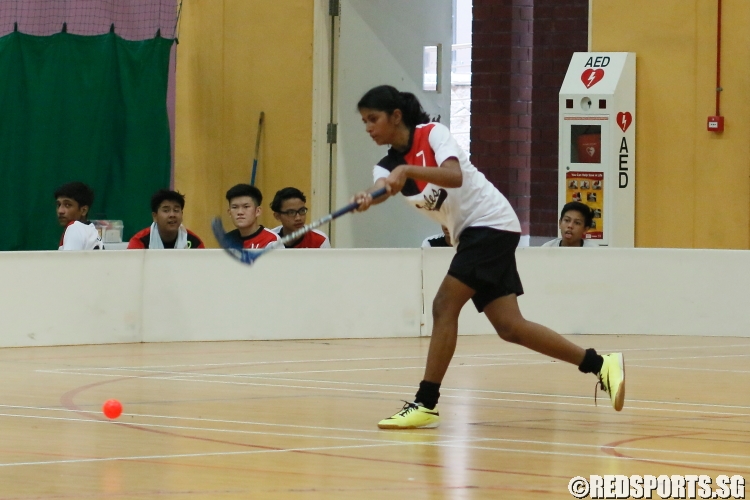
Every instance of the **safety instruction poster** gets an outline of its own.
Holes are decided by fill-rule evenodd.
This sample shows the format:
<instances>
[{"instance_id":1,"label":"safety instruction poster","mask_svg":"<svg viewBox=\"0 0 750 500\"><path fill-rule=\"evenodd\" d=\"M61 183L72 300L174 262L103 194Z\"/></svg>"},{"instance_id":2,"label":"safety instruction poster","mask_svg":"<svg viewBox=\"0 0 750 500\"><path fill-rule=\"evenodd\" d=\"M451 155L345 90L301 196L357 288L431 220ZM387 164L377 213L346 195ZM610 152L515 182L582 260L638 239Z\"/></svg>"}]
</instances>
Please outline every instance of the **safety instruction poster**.
<instances>
[{"instance_id":1,"label":"safety instruction poster","mask_svg":"<svg viewBox=\"0 0 750 500\"><path fill-rule=\"evenodd\" d=\"M566 172L566 202L578 201L584 203L592 210L593 216L593 225L584 237L588 239L603 239L604 230L603 223L604 192L603 187L603 172Z\"/></svg>"}]
</instances>

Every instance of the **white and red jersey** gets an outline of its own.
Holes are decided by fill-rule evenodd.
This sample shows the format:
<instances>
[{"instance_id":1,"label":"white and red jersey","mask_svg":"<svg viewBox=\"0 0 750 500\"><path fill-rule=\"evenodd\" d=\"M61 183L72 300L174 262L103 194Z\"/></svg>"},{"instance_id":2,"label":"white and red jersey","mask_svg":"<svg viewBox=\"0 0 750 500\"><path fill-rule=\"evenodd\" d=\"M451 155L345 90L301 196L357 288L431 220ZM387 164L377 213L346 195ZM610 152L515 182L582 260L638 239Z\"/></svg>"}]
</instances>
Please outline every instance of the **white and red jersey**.
<instances>
[{"instance_id":1,"label":"white and red jersey","mask_svg":"<svg viewBox=\"0 0 750 500\"><path fill-rule=\"evenodd\" d=\"M237 245L247 249L259 249L269 247L284 247L279 242L281 238L277 234L261 225L255 233L245 237L241 236L238 229L231 231L226 235L229 240L235 242Z\"/></svg>"},{"instance_id":2,"label":"white and red jersey","mask_svg":"<svg viewBox=\"0 0 750 500\"><path fill-rule=\"evenodd\" d=\"M416 126L412 136L409 150L404 153L391 148L388 153L373 169L374 180L387 177L397 166L404 164L429 168L437 168L447 159L456 158L460 165L463 179L461 188L447 188L409 178L401 192L411 205L440 224L448 228L456 246L463 230L468 227L487 227L517 233L521 232L520 222L509 202L470 162L467 155L451 135L449 129L440 123L429 123Z\"/></svg>"},{"instance_id":3,"label":"white and red jersey","mask_svg":"<svg viewBox=\"0 0 750 500\"><path fill-rule=\"evenodd\" d=\"M293 248L297 249L302 248L331 248L330 242L326 234L320 231L313 229L307 233L295 244L286 246L286 248ZM282 233L283 226L279 225L271 230L281 237L286 236Z\"/></svg>"},{"instance_id":4,"label":"white and red jersey","mask_svg":"<svg viewBox=\"0 0 750 500\"><path fill-rule=\"evenodd\" d=\"M103 245L98 232L94 224L89 221L84 222L78 221L73 221L67 225L65 230L61 238L58 250L92 250L103 249Z\"/></svg>"},{"instance_id":5,"label":"white and red jersey","mask_svg":"<svg viewBox=\"0 0 750 500\"><path fill-rule=\"evenodd\" d=\"M557 238L540 245L543 247L562 247L562 238ZM600 247L593 240L584 238L581 241L580 247Z\"/></svg>"},{"instance_id":6,"label":"white and red jersey","mask_svg":"<svg viewBox=\"0 0 750 500\"><path fill-rule=\"evenodd\" d=\"M152 228L150 226L135 234L129 241L127 249L149 249L151 245L151 234ZM204 249L205 245L204 244L198 235L185 228L186 232L185 249ZM166 249L174 249L177 243L177 239L169 243L162 242L162 246Z\"/></svg>"}]
</instances>

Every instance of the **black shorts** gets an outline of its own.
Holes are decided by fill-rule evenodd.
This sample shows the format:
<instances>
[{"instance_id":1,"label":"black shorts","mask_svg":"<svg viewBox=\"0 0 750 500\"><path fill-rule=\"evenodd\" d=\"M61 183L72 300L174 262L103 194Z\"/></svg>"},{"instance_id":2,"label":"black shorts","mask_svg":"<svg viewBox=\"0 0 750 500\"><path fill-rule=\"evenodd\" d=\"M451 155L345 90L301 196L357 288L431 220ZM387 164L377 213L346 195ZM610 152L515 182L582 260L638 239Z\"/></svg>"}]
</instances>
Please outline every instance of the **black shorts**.
<instances>
[{"instance_id":1,"label":"black shorts","mask_svg":"<svg viewBox=\"0 0 750 500\"><path fill-rule=\"evenodd\" d=\"M448 274L471 288L476 292L472 299L478 311L482 312L485 306L497 298L512 294L519 296L523 294L523 287L516 267L515 252L520 239L520 233L503 231L486 227L468 227L461 233L457 252L451 263Z\"/></svg>"}]
</instances>

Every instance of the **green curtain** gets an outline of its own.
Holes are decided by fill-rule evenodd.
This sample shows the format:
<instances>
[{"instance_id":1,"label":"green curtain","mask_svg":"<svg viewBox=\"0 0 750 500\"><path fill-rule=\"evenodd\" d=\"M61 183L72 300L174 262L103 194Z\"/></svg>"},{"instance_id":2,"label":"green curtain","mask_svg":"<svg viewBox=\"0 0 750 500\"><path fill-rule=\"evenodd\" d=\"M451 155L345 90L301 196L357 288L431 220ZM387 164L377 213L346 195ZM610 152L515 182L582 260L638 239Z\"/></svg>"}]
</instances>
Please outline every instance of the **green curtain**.
<instances>
[{"instance_id":1,"label":"green curtain","mask_svg":"<svg viewBox=\"0 0 750 500\"><path fill-rule=\"evenodd\" d=\"M82 36L65 33L40 37L15 32L0 38L0 210L5 226L0 233L0 250L57 249L62 230L56 221L54 189L65 182L82 181L91 186L96 194L90 213L91 218L123 219L127 238L151 222L149 199L154 190L169 187L171 169L170 136L166 103L169 56L173 40L159 37L143 41L127 41L113 33L97 36Z\"/></svg>"}]
</instances>

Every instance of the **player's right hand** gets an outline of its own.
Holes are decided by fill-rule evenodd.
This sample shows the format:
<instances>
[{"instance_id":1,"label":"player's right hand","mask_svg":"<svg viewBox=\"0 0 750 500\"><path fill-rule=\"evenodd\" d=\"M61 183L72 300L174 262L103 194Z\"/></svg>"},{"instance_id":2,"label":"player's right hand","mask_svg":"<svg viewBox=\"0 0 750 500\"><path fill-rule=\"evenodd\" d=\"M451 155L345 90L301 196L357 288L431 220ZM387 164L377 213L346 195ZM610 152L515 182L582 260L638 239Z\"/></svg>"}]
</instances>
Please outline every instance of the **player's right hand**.
<instances>
[{"instance_id":1,"label":"player's right hand","mask_svg":"<svg viewBox=\"0 0 750 500\"><path fill-rule=\"evenodd\" d=\"M372 204L373 199L370 193L364 191L354 195L351 199L351 203L358 203L359 207L355 210L358 212L363 212L367 210Z\"/></svg>"}]
</instances>

